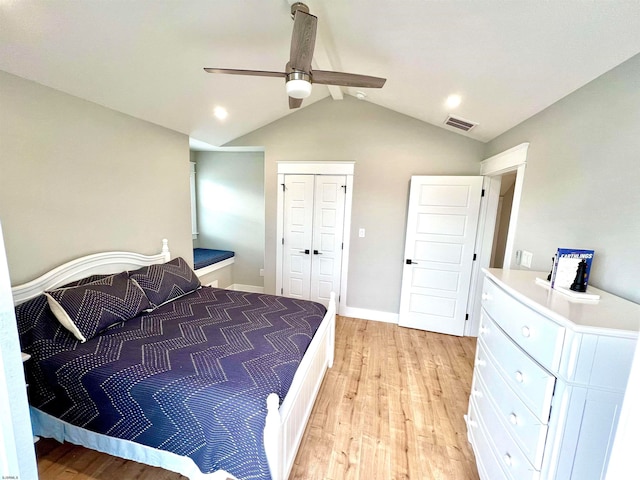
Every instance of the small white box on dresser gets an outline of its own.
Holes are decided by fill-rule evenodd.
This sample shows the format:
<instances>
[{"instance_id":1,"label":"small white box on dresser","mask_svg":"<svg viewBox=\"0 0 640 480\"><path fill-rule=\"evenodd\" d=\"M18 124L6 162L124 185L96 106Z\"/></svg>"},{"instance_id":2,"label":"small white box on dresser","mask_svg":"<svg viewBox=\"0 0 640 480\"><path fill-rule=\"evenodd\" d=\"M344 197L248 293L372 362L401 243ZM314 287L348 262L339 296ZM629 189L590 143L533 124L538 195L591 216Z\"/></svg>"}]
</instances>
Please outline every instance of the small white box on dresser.
<instances>
[{"instance_id":1,"label":"small white box on dresser","mask_svg":"<svg viewBox=\"0 0 640 480\"><path fill-rule=\"evenodd\" d=\"M536 283L536 277L544 274L526 271L489 269L485 271L482 314L467 425L482 480L506 479L587 480L604 478L640 326L640 306L599 290L600 302L580 302Z\"/></svg>"}]
</instances>

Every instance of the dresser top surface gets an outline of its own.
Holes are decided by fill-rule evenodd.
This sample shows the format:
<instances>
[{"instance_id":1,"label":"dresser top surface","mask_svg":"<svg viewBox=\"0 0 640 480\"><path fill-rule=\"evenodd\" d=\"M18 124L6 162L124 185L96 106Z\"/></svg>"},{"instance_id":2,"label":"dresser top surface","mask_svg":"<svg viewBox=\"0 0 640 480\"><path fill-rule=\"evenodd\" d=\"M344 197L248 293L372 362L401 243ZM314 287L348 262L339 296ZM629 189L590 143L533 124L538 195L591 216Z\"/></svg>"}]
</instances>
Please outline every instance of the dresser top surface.
<instances>
[{"instance_id":1,"label":"dresser top surface","mask_svg":"<svg viewBox=\"0 0 640 480\"><path fill-rule=\"evenodd\" d=\"M628 336L637 336L640 325L640 305L595 288L589 287L589 291L600 295L600 299L596 302L573 299L561 293L540 284L536 282L536 278L546 278L549 273L524 270L506 270L490 268L483 269L487 276L495 282L511 295L524 304L563 325L577 331L587 333L608 334Z\"/></svg>"}]
</instances>

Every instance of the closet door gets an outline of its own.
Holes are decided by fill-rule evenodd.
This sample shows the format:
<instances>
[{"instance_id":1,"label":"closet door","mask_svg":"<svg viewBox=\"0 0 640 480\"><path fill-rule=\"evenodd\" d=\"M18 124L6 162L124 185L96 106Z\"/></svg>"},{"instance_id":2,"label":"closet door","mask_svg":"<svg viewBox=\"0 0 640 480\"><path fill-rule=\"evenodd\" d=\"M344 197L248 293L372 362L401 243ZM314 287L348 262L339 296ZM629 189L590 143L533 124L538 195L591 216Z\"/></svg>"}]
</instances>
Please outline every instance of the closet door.
<instances>
[{"instance_id":1,"label":"closet door","mask_svg":"<svg viewBox=\"0 0 640 480\"><path fill-rule=\"evenodd\" d=\"M346 177L341 175L317 175L315 179L312 264L311 269L311 292L310 299L328 305L331 291L335 292L337 297L340 290L342 251L344 220Z\"/></svg>"},{"instance_id":2,"label":"closet door","mask_svg":"<svg viewBox=\"0 0 640 480\"><path fill-rule=\"evenodd\" d=\"M284 223L283 262L282 268L283 272L282 294L288 297L309 299L311 288L310 280L311 276L311 256L313 235L314 195L315 175L286 175L284 186L284 206L283 219Z\"/></svg>"},{"instance_id":3,"label":"closet door","mask_svg":"<svg viewBox=\"0 0 640 480\"><path fill-rule=\"evenodd\" d=\"M284 179L282 293L285 296L315 301L328 305L331 292L340 293L346 189L346 175L285 175Z\"/></svg>"}]
</instances>

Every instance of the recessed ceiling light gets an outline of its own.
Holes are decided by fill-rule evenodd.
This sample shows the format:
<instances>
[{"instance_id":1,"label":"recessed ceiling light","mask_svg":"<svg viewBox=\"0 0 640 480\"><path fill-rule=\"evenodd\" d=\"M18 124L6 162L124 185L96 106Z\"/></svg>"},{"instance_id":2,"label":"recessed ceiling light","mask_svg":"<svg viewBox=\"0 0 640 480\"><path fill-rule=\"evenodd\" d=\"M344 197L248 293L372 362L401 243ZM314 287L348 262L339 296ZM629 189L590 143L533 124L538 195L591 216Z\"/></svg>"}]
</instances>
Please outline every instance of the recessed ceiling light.
<instances>
[{"instance_id":1,"label":"recessed ceiling light","mask_svg":"<svg viewBox=\"0 0 640 480\"><path fill-rule=\"evenodd\" d=\"M460 105L461 101L461 96L457 94L452 94L447 98L446 103L447 107L452 109L457 107Z\"/></svg>"},{"instance_id":2,"label":"recessed ceiling light","mask_svg":"<svg viewBox=\"0 0 640 480\"><path fill-rule=\"evenodd\" d=\"M227 110L222 107L218 106L214 108L214 116L220 120L223 120L227 118L228 114Z\"/></svg>"}]
</instances>

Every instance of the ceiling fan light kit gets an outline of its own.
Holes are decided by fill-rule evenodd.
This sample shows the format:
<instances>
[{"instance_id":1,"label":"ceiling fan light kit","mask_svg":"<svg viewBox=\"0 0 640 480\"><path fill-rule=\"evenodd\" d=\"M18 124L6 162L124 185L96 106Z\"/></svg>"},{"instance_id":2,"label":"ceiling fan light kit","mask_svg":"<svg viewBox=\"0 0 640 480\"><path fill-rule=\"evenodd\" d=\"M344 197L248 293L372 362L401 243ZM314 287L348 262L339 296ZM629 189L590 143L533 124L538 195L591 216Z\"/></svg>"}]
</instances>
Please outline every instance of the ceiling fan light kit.
<instances>
[{"instance_id":1,"label":"ceiling fan light kit","mask_svg":"<svg viewBox=\"0 0 640 480\"><path fill-rule=\"evenodd\" d=\"M205 72L241 75L258 76L283 77L286 82L286 91L289 98L289 105L291 109L300 107L303 99L308 97L311 93L313 83L361 88L381 88L387 80L384 78L348 73L319 70L315 72L311 69L311 63L315 46L317 26L317 17L309 13L309 9L303 2L291 2L291 12L294 22L289 61L286 65L285 72L215 68L205 68Z\"/></svg>"},{"instance_id":2,"label":"ceiling fan light kit","mask_svg":"<svg viewBox=\"0 0 640 480\"><path fill-rule=\"evenodd\" d=\"M286 91L288 96L297 99L304 99L311 95L312 87L310 75L299 71L295 71L287 74Z\"/></svg>"}]
</instances>

